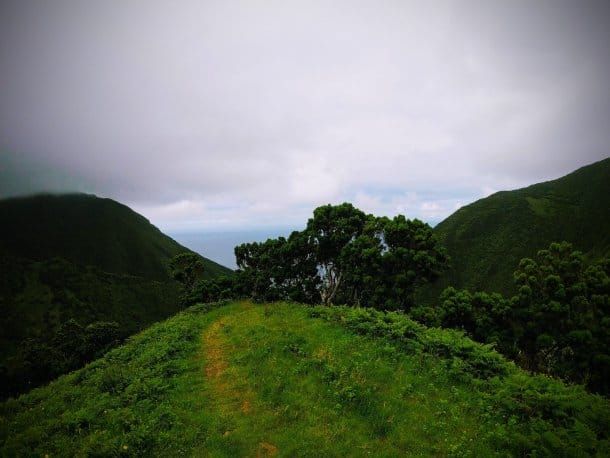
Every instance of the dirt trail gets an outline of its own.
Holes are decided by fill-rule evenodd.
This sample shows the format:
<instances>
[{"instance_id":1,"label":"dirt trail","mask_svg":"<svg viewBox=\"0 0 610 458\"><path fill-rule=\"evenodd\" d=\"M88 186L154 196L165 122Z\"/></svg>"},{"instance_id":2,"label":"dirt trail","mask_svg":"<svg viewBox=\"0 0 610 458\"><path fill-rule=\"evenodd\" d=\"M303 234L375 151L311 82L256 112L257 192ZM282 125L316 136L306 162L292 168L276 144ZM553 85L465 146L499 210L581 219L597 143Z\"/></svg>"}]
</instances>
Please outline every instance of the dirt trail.
<instances>
[{"instance_id":1,"label":"dirt trail","mask_svg":"<svg viewBox=\"0 0 610 458\"><path fill-rule=\"evenodd\" d=\"M223 393L228 392L228 385L222 382L222 376L225 372L228 365L225 358L226 345L222 341L220 337L220 333L225 324L220 320L213 323L206 331L203 335L203 341L206 357L205 373L207 378L211 379L215 382L214 387L219 391Z\"/></svg>"},{"instance_id":2,"label":"dirt trail","mask_svg":"<svg viewBox=\"0 0 610 458\"><path fill-rule=\"evenodd\" d=\"M247 387L240 386L235 382L239 379L234 368L230 366L227 358L232 350L231 346L223 335L229 324L230 317L223 317L211 324L204 332L202 336L203 349L205 360L204 373L209 382L215 404L221 413L228 416L256 414L254 406L255 393ZM278 452L277 446L264 441L259 443L254 456L260 457L275 456ZM241 305L244 310L251 307L250 303ZM224 431L223 436L229 436L233 431Z\"/></svg>"}]
</instances>

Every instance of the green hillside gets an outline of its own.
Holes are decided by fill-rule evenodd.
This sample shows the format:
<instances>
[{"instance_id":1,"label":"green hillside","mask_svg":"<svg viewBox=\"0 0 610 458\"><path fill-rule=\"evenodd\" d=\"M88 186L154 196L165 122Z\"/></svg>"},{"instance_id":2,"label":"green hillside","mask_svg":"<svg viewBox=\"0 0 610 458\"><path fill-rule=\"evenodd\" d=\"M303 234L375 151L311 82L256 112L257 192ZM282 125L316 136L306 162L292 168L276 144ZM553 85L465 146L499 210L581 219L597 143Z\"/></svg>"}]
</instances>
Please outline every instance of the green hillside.
<instances>
[{"instance_id":1,"label":"green hillside","mask_svg":"<svg viewBox=\"0 0 610 458\"><path fill-rule=\"evenodd\" d=\"M73 318L84 325L95 321L113 321L119 323L121 335L128 335L141 330L144 326L168 317L178 311L179 288L176 283L150 280L135 276L106 273L92 267L84 268L59 258L43 261L34 261L5 257L0 259L0 268L4 273L0 282L0 309L3 313L0 322L0 356L3 362L17 351L25 338L43 338L54 331L61 324Z\"/></svg>"},{"instance_id":2,"label":"green hillside","mask_svg":"<svg viewBox=\"0 0 610 458\"><path fill-rule=\"evenodd\" d=\"M179 311L179 285L170 278L167 264L174 255L189 250L163 234L143 217L117 202L88 195L73 194L69 195L41 195L0 201L0 321L0 397L23 392L78 366L77 362L56 353L55 334L64 324L73 319L83 326L98 322L115 322L121 338ZM204 277L212 278L232 271L204 258ZM45 350L28 356L32 346Z\"/></svg>"},{"instance_id":3,"label":"green hillside","mask_svg":"<svg viewBox=\"0 0 610 458\"><path fill-rule=\"evenodd\" d=\"M0 404L0 453L4 456L458 456L588 456L609 456L610 404L602 398L543 376L529 376L484 345L476 344L455 331L423 328L400 314L339 307L308 307L291 304L254 305L243 301L211 309L209 304L196 306L131 338L126 344L89 365L17 399Z\"/></svg>"},{"instance_id":4,"label":"green hillside","mask_svg":"<svg viewBox=\"0 0 610 458\"><path fill-rule=\"evenodd\" d=\"M161 232L145 218L124 205L112 200L84 194L43 195L0 200L0 253L35 260L45 260L55 257L60 257L77 264L94 266L105 272L134 275L155 280L168 280L167 264L174 255L189 250ZM229 274L230 270L210 260L204 259L207 274L209 278L222 274Z\"/></svg>"},{"instance_id":5,"label":"green hillside","mask_svg":"<svg viewBox=\"0 0 610 458\"><path fill-rule=\"evenodd\" d=\"M521 258L534 256L538 250L546 248L553 241L569 241L591 261L610 255L610 158L582 168L557 180L536 184L519 190L499 192L461 208L435 227L435 232L446 248L451 258L451 268L436 284L423 290L421 296L426 301L434 301L446 286L505 293L513 293L512 275Z\"/></svg>"}]
</instances>

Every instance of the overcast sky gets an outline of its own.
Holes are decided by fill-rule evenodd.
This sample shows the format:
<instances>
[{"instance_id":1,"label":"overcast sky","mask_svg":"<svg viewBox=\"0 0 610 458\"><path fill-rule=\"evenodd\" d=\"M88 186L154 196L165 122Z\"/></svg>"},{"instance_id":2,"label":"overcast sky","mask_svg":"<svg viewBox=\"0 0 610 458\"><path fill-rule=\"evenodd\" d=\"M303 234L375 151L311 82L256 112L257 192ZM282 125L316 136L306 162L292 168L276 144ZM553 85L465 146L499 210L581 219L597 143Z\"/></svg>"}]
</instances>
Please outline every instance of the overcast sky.
<instances>
[{"instance_id":1,"label":"overcast sky","mask_svg":"<svg viewBox=\"0 0 610 458\"><path fill-rule=\"evenodd\" d=\"M0 197L43 191L83 191L114 198L131 206L165 230L229 230L300 225L319 204L350 201L368 212L391 215L398 213L436 223L462 205L501 189L509 189L556 177L610 155L610 1L382 1L208 1L112 0L98 1L0 0Z\"/></svg>"}]
</instances>

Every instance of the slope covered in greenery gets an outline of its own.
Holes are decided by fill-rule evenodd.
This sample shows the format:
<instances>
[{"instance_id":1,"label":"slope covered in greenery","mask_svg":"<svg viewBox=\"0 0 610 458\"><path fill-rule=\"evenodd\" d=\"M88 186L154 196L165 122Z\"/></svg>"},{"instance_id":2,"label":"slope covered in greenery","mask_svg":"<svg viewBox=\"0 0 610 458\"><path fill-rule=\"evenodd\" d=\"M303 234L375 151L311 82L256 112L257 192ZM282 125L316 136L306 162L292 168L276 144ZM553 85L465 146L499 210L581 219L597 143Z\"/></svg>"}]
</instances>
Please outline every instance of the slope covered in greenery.
<instances>
[{"instance_id":1,"label":"slope covered in greenery","mask_svg":"<svg viewBox=\"0 0 610 458\"><path fill-rule=\"evenodd\" d=\"M69 355L57 355L55 333L71 319L84 326L97 322L116 323L119 336L124 337L178 311L180 291L178 284L171 279L168 264L173 255L190 251L163 234L143 217L117 202L88 195L75 194L71 195L42 195L0 201L0 322L0 397L23 392L70 369L74 369L82 358L73 358ZM204 278L213 278L231 271L203 257ZM95 351L84 360L95 357Z\"/></svg>"},{"instance_id":2,"label":"slope covered in greenery","mask_svg":"<svg viewBox=\"0 0 610 458\"><path fill-rule=\"evenodd\" d=\"M2 455L43 456L179 456L422 456L475 456L512 455L607 456L609 450L610 408L607 400L549 378L525 374L488 347L473 342L458 332L423 327L400 314L342 307L308 307L291 304L256 305L241 302L213 308L209 305L198 305L129 339L128 343L82 369L62 377L47 386L0 405L0 445Z\"/></svg>"},{"instance_id":3,"label":"slope covered in greenery","mask_svg":"<svg viewBox=\"0 0 610 458\"><path fill-rule=\"evenodd\" d=\"M168 280L167 265L172 256L189 250L161 232L145 218L124 205L112 200L85 194L45 195L0 200L0 253L35 260L45 260L55 257L60 257L79 265L92 265L105 272L134 275L156 280ZM230 270L210 260L204 259L207 275L211 277L230 273Z\"/></svg>"},{"instance_id":4,"label":"slope covered in greenery","mask_svg":"<svg viewBox=\"0 0 610 458\"><path fill-rule=\"evenodd\" d=\"M567 241L585 254L585 258L591 261L610 255L610 158L582 168L564 177L513 191L502 191L463 207L435 227L435 233L442 242L451 258L451 268L434 285L426 287L420 296L427 301L435 301L446 286L504 293L514 293L512 275L521 258L533 256L552 242Z\"/></svg>"},{"instance_id":5,"label":"slope covered in greenery","mask_svg":"<svg viewBox=\"0 0 610 458\"><path fill-rule=\"evenodd\" d=\"M36 262L23 259L0 257L0 268L3 273L0 283L0 308L2 315L0 322L0 352L3 362L19 349L24 338L37 338L44 339L46 334L50 334L62 324L73 318L83 324L99 321L113 321L120 325L120 335L129 335L156 321L166 318L179 310L178 302L179 290L177 283L154 281L135 276L106 273L92 267L83 268L60 258Z\"/></svg>"}]
</instances>

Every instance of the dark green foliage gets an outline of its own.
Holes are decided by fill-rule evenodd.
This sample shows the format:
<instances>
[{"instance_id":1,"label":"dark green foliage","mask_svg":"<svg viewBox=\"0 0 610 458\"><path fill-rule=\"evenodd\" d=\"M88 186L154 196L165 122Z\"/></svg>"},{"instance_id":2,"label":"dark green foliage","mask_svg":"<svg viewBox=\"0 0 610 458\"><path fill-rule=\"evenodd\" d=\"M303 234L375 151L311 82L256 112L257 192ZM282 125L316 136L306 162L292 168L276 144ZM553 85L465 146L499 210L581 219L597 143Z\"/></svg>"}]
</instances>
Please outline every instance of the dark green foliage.
<instances>
[{"instance_id":1,"label":"dark green foliage","mask_svg":"<svg viewBox=\"0 0 610 458\"><path fill-rule=\"evenodd\" d=\"M489 292L499 292L511 297L516 291L511 275L519 261L558 240L568 241L581 251L588 263L610 255L610 158L580 169L559 179L530 186L519 190L499 192L461 208L435 227L434 231L452 259L450 268L435 284L422 287L417 302L431 304L435 303L443 289L449 286Z\"/></svg>"},{"instance_id":2,"label":"dark green foliage","mask_svg":"<svg viewBox=\"0 0 610 458\"><path fill-rule=\"evenodd\" d=\"M201 286L195 292L195 287L203 281L205 270L203 259L200 255L193 253L182 253L170 259L169 267L171 277L182 285L182 293L180 299L180 303L184 306L188 306L200 301Z\"/></svg>"},{"instance_id":3,"label":"dark green foliage","mask_svg":"<svg viewBox=\"0 0 610 458\"><path fill-rule=\"evenodd\" d=\"M58 327L73 319L85 326L93 322L118 322L120 336L132 333L179 310L179 288L169 275L168 263L172 256L189 251L162 233L145 219L125 206L111 200L83 194L67 195L42 195L31 197L0 200L0 330L0 363L10 378L21 380L26 377L18 353L25 339L34 339L52 347L49 337L58 332ZM200 257L205 268L204 277L210 279L220 274L227 275L232 271ZM73 367L73 364L55 365L53 370L42 370L44 374L57 374L56 367ZM6 390L0 390L0 396L6 395ZM49 377L35 377L40 381ZM28 388L24 384L19 392Z\"/></svg>"},{"instance_id":4,"label":"dark green foliage","mask_svg":"<svg viewBox=\"0 0 610 458\"><path fill-rule=\"evenodd\" d=\"M204 280L200 280L196 282L191 292L185 293L182 297L181 303L186 306L190 306L199 303L209 303L238 298L241 297L239 293L239 286L238 277L234 275L230 277L222 276L212 279Z\"/></svg>"},{"instance_id":5,"label":"dark green foliage","mask_svg":"<svg viewBox=\"0 0 610 458\"><path fill-rule=\"evenodd\" d=\"M121 337L118 324L115 322L94 322L85 327L84 334L84 354L86 359L94 359L100 356L110 348L116 345Z\"/></svg>"},{"instance_id":6,"label":"dark green foliage","mask_svg":"<svg viewBox=\"0 0 610 458\"><path fill-rule=\"evenodd\" d=\"M71 330L68 323L73 319L85 327L94 322L118 322L118 333L123 336L136 332L148 325L180 310L178 285L174 281L161 282L133 276L104 273L92 267L85 268L59 258L37 262L11 257L0 257L0 309L2 313L0 320L0 361L6 368L11 379L18 380L26 378L27 374L21 372L23 368L19 354L20 349L27 345L24 341L31 338L53 347L50 337L58 333L70 334ZM30 385L17 385L18 392L24 392ZM7 393L2 389L1 397ZM65 339L67 345L70 339Z\"/></svg>"},{"instance_id":7,"label":"dark green foliage","mask_svg":"<svg viewBox=\"0 0 610 458\"><path fill-rule=\"evenodd\" d=\"M271 239L261 243L246 243L235 248L236 261L239 269L236 275L236 288L239 294L247 295L258 301L269 301L283 299L290 299L301 302L311 302L316 300L319 296L317 289L319 283L314 252L314 248L306 234L294 231L288 238Z\"/></svg>"},{"instance_id":8,"label":"dark green foliage","mask_svg":"<svg viewBox=\"0 0 610 458\"><path fill-rule=\"evenodd\" d=\"M573 250L570 243L551 243L548 249L539 251L536 259L524 258L513 276L519 293L512 298L507 299L498 294L477 293L449 288L442 293L438 308L419 307L412 310L412 317L429 324L462 329L479 341L496 344L501 352L514 359L523 367L587 385L590 389L606 394L610 393L609 378L610 374L610 261L606 259L587 266L581 253Z\"/></svg>"},{"instance_id":9,"label":"dark green foliage","mask_svg":"<svg viewBox=\"0 0 610 458\"><path fill-rule=\"evenodd\" d=\"M203 278L205 270L203 259L201 256L194 253L181 253L170 260L169 264L170 274L172 278L182 284L186 292L192 292L194 286L197 281Z\"/></svg>"},{"instance_id":10,"label":"dark green foliage","mask_svg":"<svg viewBox=\"0 0 610 458\"><path fill-rule=\"evenodd\" d=\"M4 375L2 396L16 394L49 381L65 373L78 368L88 362L101 356L111 348L117 345L125 336L120 333L118 324L114 322L95 322L83 327L75 319L70 319L59 326L53 335L27 339L23 341L16 355L9 360L13 368Z\"/></svg>"},{"instance_id":11,"label":"dark green foliage","mask_svg":"<svg viewBox=\"0 0 610 458\"><path fill-rule=\"evenodd\" d=\"M340 302L390 310L408 310L413 304L413 296L418 287L437 277L446 266L447 258L444 251L435 239L429 226L418 220L407 220L402 214L390 219L386 217L378 218L370 218L362 234L345 246L340 255L344 266L345 284L341 291Z\"/></svg>"},{"instance_id":12,"label":"dark green foliage","mask_svg":"<svg viewBox=\"0 0 610 458\"><path fill-rule=\"evenodd\" d=\"M518 292L514 299L515 319L519 326L517 337L519 349L523 352L524 365L588 385L593 389L610 394L610 367L603 363L610 358L610 334L607 329L610 318L610 258L586 267L582 253L573 250L569 243L552 243L548 249L539 251L536 260L526 258L521 261L514 277Z\"/></svg>"},{"instance_id":13,"label":"dark green foliage","mask_svg":"<svg viewBox=\"0 0 610 458\"><path fill-rule=\"evenodd\" d=\"M289 238L270 239L263 243L244 244L235 248L236 257L239 268L237 278L253 299L261 301L278 300L290 300L314 304L320 298L325 305L336 302L388 309L407 309L412 306L414 293L417 287L437 277L447 262L446 255L433 236L430 227L418 220L407 220L402 214L393 218L378 218L365 214L347 203L336 206L326 205L316 209L303 232L293 232Z\"/></svg>"},{"instance_id":14,"label":"dark green foliage","mask_svg":"<svg viewBox=\"0 0 610 458\"><path fill-rule=\"evenodd\" d=\"M347 202L337 206L327 205L316 208L313 217L308 220L305 233L311 244L317 267L320 283L319 287L322 303L326 305L331 303L342 285L342 281L351 260L342 255L345 249L361 236L365 225L370 218Z\"/></svg>"},{"instance_id":15,"label":"dark green foliage","mask_svg":"<svg viewBox=\"0 0 610 458\"><path fill-rule=\"evenodd\" d=\"M89 265L111 273L135 275L150 279L163 281L168 279L168 263L173 256L188 250L160 231L146 219L126 206L112 200L84 194L69 194L65 195L40 195L29 197L0 200L0 253L33 260L45 260L55 257L60 257L78 265ZM204 258L208 278L221 274L229 274L230 270Z\"/></svg>"},{"instance_id":16,"label":"dark green foliage","mask_svg":"<svg viewBox=\"0 0 610 458\"><path fill-rule=\"evenodd\" d=\"M518 349L510 346L514 343L512 339L514 335L513 324L513 310L511 302L498 293L489 294L482 292L471 293L467 290L459 290L451 287L442 292L438 307L417 306L411 310L410 315L419 321L431 326L441 326L447 328L454 328L463 330L479 341L501 345L503 352L512 356L517 355Z\"/></svg>"}]
</instances>

